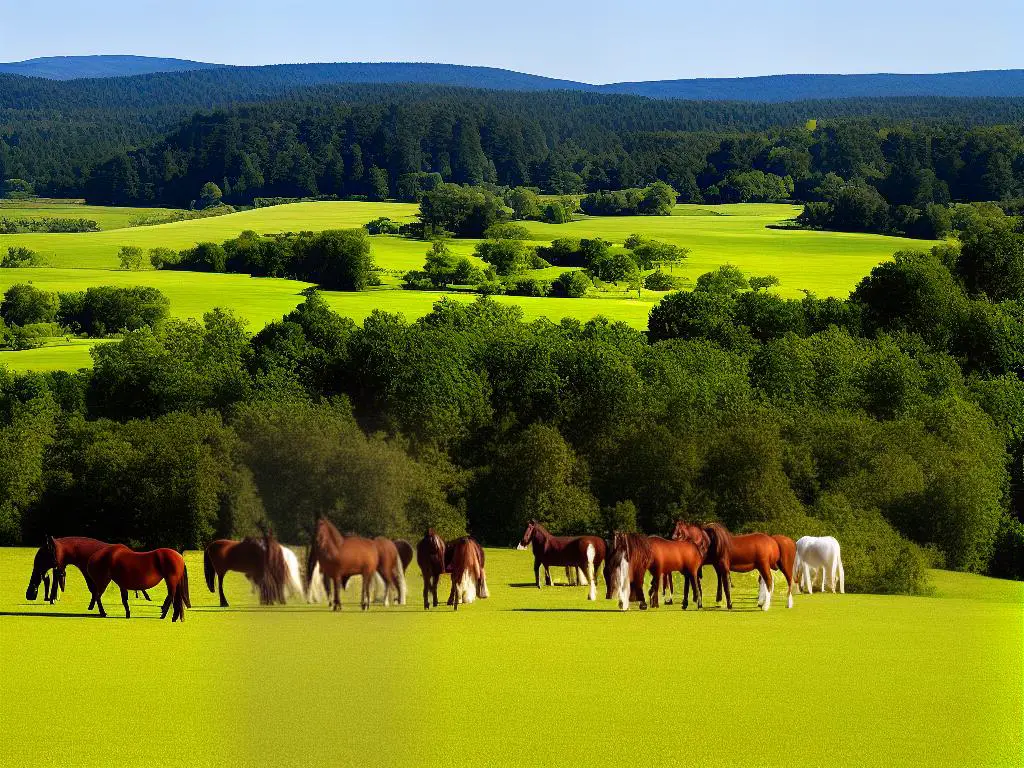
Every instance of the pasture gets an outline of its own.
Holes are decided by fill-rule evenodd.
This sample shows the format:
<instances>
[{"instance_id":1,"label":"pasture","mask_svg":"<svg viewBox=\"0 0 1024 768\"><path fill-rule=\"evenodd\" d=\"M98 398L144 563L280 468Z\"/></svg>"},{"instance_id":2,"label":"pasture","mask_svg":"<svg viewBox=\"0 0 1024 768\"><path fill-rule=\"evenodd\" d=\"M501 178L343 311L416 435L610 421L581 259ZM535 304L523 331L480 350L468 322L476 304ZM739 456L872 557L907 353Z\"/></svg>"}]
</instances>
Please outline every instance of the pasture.
<instances>
[{"instance_id":1,"label":"pasture","mask_svg":"<svg viewBox=\"0 0 1024 768\"><path fill-rule=\"evenodd\" d=\"M95 221L101 230L110 230L128 227L130 218L141 215L156 216L171 214L174 209L160 208L146 208L88 205L76 201L36 199L24 201L0 200L0 218L19 219L57 218L64 219L86 219Z\"/></svg>"},{"instance_id":2,"label":"pasture","mask_svg":"<svg viewBox=\"0 0 1024 768\"><path fill-rule=\"evenodd\" d=\"M0 235L0 252L19 244L43 254L48 267L0 270L0 293L15 283L30 281L44 290L82 290L95 285L151 285L168 295L173 317L198 317L215 306L227 307L248 320L254 333L301 302L300 291L309 284L297 281L232 275L149 270L130 272L117 270L120 246L185 248L202 241L220 242L249 229L264 233L356 227L382 215L400 221L414 221L418 206L402 203L309 202L262 208L224 216L143 227L112 229L93 233ZM619 245L633 231L691 249L689 259L673 273L690 281L724 263L733 263L752 275L775 274L782 281L776 292L798 298L804 288L823 296L845 296L872 267L901 248L930 247L931 243L875 235L772 229L767 226L796 216L798 206L763 204L676 207L673 217L585 217L564 225L525 223L537 245L559 237L601 237ZM372 237L373 256L383 272L383 286L363 293L324 293L329 303L337 311L360 322L376 308L403 313L411 320L426 313L445 294L461 301L472 301L472 294L396 290L405 271L422 268L427 243L394 236ZM526 320L569 317L585 321L599 314L644 329L651 307L665 294L644 290L641 297L617 288L576 299L500 297L496 300L521 306ZM0 362L15 370L75 369L91 362L82 344L56 341L43 349L24 352L0 352ZM472 257L475 240L454 240L451 247L456 254ZM74 214L93 217L94 206L66 205ZM551 280L563 270L551 267L536 276Z\"/></svg>"},{"instance_id":3,"label":"pasture","mask_svg":"<svg viewBox=\"0 0 1024 768\"><path fill-rule=\"evenodd\" d=\"M107 591L108 620L84 615L88 599L80 573L69 568L66 592L54 607L24 601L33 551L0 548L0 734L7 763L23 766L187 763L191 765L479 765L656 764L738 766L1018 766L1022 752L1022 651L1024 647L1024 584L935 570L933 597L800 595L788 612L778 599L767 614L756 610L752 578L736 575L737 608L682 612L678 605L620 614L609 601L585 602L583 588L534 588L531 553L490 549L486 551L491 598L454 611L422 611L418 570L411 566L408 606L359 612L354 584L339 615L319 606L259 607L240 574L229 574L225 588L232 607L222 610L203 582L201 553L187 553L193 607L183 625L156 620L166 590L158 585L151 604L132 599L133 618L126 622L115 590Z\"/></svg>"}]
</instances>

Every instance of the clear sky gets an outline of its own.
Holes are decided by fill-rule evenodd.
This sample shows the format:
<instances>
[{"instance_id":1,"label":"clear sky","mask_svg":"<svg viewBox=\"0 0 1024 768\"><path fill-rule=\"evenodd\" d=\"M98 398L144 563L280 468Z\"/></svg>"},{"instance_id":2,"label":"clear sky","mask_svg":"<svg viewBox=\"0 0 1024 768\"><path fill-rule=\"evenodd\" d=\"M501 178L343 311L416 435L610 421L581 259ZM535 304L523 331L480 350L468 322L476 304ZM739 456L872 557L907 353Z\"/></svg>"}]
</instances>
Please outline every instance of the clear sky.
<instances>
[{"instance_id":1,"label":"clear sky","mask_svg":"<svg viewBox=\"0 0 1024 768\"><path fill-rule=\"evenodd\" d=\"M0 0L0 62L44 56L116 53L175 57L232 64L326 61L423 61L485 65L590 82L787 73L927 72L1024 67L1024 2L1020 0L829 0L575 0L504 0L201 0Z\"/></svg>"}]
</instances>

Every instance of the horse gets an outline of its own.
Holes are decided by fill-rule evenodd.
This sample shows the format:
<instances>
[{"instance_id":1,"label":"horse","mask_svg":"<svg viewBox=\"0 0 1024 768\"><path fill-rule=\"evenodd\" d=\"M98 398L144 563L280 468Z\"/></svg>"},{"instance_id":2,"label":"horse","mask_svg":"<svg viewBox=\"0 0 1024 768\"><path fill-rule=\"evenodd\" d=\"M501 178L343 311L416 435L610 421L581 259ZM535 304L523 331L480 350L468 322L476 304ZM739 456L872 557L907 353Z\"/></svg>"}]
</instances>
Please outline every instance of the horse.
<instances>
[{"instance_id":1,"label":"horse","mask_svg":"<svg viewBox=\"0 0 1024 768\"><path fill-rule=\"evenodd\" d=\"M322 517L317 524L307 558L307 568L311 585L321 578L321 573L331 580L334 590L332 610L341 610L341 592L344 584L351 576L360 575L362 580L360 609L368 611L371 601L371 591L373 576L378 571L379 559L377 544L372 540L357 536L342 536L335 526Z\"/></svg>"},{"instance_id":2,"label":"horse","mask_svg":"<svg viewBox=\"0 0 1024 768\"><path fill-rule=\"evenodd\" d=\"M652 557L649 569L652 576L650 595L652 607L659 607L659 586L663 588L667 576L670 592L665 604L671 604L674 594L672 587L671 574L678 571L684 576L683 610L688 609L688 593L692 589L698 609L702 607L702 590L699 576L703 560L702 554L695 545L688 541L674 540L653 536L648 538L652 553Z\"/></svg>"},{"instance_id":3,"label":"horse","mask_svg":"<svg viewBox=\"0 0 1024 768\"><path fill-rule=\"evenodd\" d=\"M589 586L588 600L596 600L595 569L600 567L605 558L606 551L605 542L602 538L594 536L564 537L552 536L537 520L529 520L517 549L523 550L532 545L536 586L541 589L540 566L544 565L548 585L550 585L550 575L547 569L551 566L565 566L577 568L584 572Z\"/></svg>"},{"instance_id":4,"label":"horse","mask_svg":"<svg viewBox=\"0 0 1024 768\"><path fill-rule=\"evenodd\" d=\"M36 599L40 582L44 584L44 599L52 605L58 597L58 588L63 592L66 582L65 570L68 565L73 565L81 572L92 595L92 584L87 572L88 561L97 551L111 544L88 537L70 537L54 538L45 534L43 544L37 551L34 559L33 570L26 593L26 600L32 601ZM52 592L48 572L52 569L54 573ZM146 590L140 590L147 601L152 600ZM92 610L95 604L95 598L91 598L88 610Z\"/></svg>"},{"instance_id":5,"label":"horse","mask_svg":"<svg viewBox=\"0 0 1024 768\"><path fill-rule=\"evenodd\" d=\"M378 550L378 559L377 574L384 583L384 606L389 605L389 601L392 591L396 593L397 604L402 605L406 604L406 582L402 562L399 551L395 543L391 539L381 536L372 539Z\"/></svg>"},{"instance_id":6,"label":"horse","mask_svg":"<svg viewBox=\"0 0 1024 768\"><path fill-rule=\"evenodd\" d=\"M833 537L829 536L820 537L804 536L796 542L795 572L798 577L798 589L806 586L808 593L813 593L814 576L821 570L821 591L825 592L826 574L832 592L836 594L836 582L838 577L840 595L845 593L845 574L842 562L839 542Z\"/></svg>"},{"instance_id":7,"label":"horse","mask_svg":"<svg viewBox=\"0 0 1024 768\"><path fill-rule=\"evenodd\" d=\"M240 572L251 582L257 585L263 582L267 556L267 549L258 537L247 537L243 540L217 539L207 546L204 552L204 572L206 583L211 593L215 591L215 577L218 583L220 602L220 607L230 607L223 590L224 577L228 571Z\"/></svg>"},{"instance_id":8,"label":"horse","mask_svg":"<svg viewBox=\"0 0 1024 768\"><path fill-rule=\"evenodd\" d=\"M647 610L647 604L644 594L644 579L653 559L652 547L647 537L636 533L615 532L606 561L605 575L607 588L606 598L610 599L613 595L617 596L620 610L627 611L631 601L638 601L641 610Z\"/></svg>"},{"instance_id":9,"label":"horse","mask_svg":"<svg viewBox=\"0 0 1024 768\"><path fill-rule=\"evenodd\" d=\"M184 608L192 608L189 595L187 567L181 554L173 549L163 548L145 552L135 552L121 544L113 544L97 551L90 559L87 565L87 571L92 582L93 595L101 616L105 617L106 613L102 603L102 596L111 580L119 586L126 619L131 617L128 602L128 590L139 590L152 588L163 581L167 584L168 593L161 610L161 618L165 618L169 608L173 603L172 623L177 620L184 621Z\"/></svg>"},{"instance_id":10,"label":"horse","mask_svg":"<svg viewBox=\"0 0 1024 768\"><path fill-rule=\"evenodd\" d=\"M469 542L465 546L469 546L474 549L474 560L479 563L479 576L474 579L475 596L484 599L490 598L486 580L485 555L483 549L477 541L470 536L464 536L447 543L445 548L444 565L444 571L452 575L451 589L446 605L454 605L456 594L456 578L454 573L456 546L462 547L464 542Z\"/></svg>"},{"instance_id":11,"label":"horse","mask_svg":"<svg viewBox=\"0 0 1024 768\"><path fill-rule=\"evenodd\" d=\"M792 594L794 585L793 581L796 573L795 567L796 553L796 546L791 538L781 535L772 535L771 538L775 540L779 547L780 556L779 561L772 567L785 575L788 573L787 580L789 587L788 607L792 608ZM761 579L758 575L759 595L761 586Z\"/></svg>"},{"instance_id":12,"label":"horse","mask_svg":"<svg viewBox=\"0 0 1024 768\"><path fill-rule=\"evenodd\" d=\"M417 563L421 571L423 583L423 600L425 609L429 609L431 595L433 600L433 608L438 606L437 588L440 577L445 571L446 551L445 542L432 528L428 528L422 539L417 543L416 550Z\"/></svg>"},{"instance_id":13,"label":"horse","mask_svg":"<svg viewBox=\"0 0 1024 768\"><path fill-rule=\"evenodd\" d=\"M479 544L469 536L454 540L446 549L451 552L451 570L452 592L449 602L457 612L460 602L473 603L478 595L482 598L487 596L483 551Z\"/></svg>"},{"instance_id":14,"label":"horse","mask_svg":"<svg viewBox=\"0 0 1024 768\"><path fill-rule=\"evenodd\" d=\"M407 572L410 565L415 555L414 549L411 543L403 539L394 539L393 541L398 551L402 566L403 573Z\"/></svg>"},{"instance_id":15,"label":"horse","mask_svg":"<svg viewBox=\"0 0 1024 768\"><path fill-rule=\"evenodd\" d=\"M718 577L719 596L724 588L728 609L732 608L730 575L733 571L742 573L756 570L759 576L759 591L758 606L767 611L770 607L774 583L772 568L781 570L788 584L787 606L792 608L792 561L784 557L777 540L763 533L755 533L733 536L721 523L712 523L703 527L709 538L708 560L715 570Z\"/></svg>"}]
</instances>

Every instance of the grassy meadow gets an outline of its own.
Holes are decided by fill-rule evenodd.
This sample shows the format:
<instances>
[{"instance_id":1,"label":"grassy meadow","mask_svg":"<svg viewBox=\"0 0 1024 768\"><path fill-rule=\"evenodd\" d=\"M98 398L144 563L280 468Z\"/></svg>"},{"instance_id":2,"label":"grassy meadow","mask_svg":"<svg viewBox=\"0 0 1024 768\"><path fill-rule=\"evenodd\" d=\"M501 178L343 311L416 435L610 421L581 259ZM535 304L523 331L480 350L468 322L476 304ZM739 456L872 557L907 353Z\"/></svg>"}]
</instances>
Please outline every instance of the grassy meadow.
<instances>
[{"instance_id":1,"label":"grassy meadow","mask_svg":"<svg viewBox=\"0 0 1024 768\"><path fill-rule=\"evenodd\" d=\"M170 299L172 316L198 318L214 306L227 306L248 320L254 332L299 304L305 282L232 275L147 270L132 272L118 270L118 250L122 245L182 249L203 241L221 242L249 229L264 233L356 227L380 216L406 222L414 220L418 206L400 203L310 202L270 207L210 218L126 229L127 215L144 209L108 209L79 205L40 207L40 211L60 210L103 221L104 231L92 233L0 235L0 253L15 245L30 247L44 257L47 267L0 270L0 293L15 283L30 281L44 290L71 291L98 285L151 285L165 292ZM798 298L803 288L822 296L845 296L872 267L901 248L928 247L930 243L876 235L771 229L767 226L796 216L798 206L764 204L677 207L672 217L586 217L564 225L525 223L537 245L559 237L602 237L619 245L633 231L691 249L688 260L673 273L690 281L724 263L733 263L751 275L774 274L780 278L779 294ZM410 319L424 315L445 292L397 291L404 271L421 268L428 244L395 236L372 237L373 256L383 272L383 286L365 293L325 293L333 309L360 322L375 308L404 313ZM645 290L641 296L613 289L578 299L500 297L496 300L522 306L525 319L571 317L585 321L599 314L645 329L650 309L664 294ZM86 345L57 338L44 348L22 352L0 352L0 362L15 370L74 369L90 363ZM458 255L472 256L475 240L455 240L451 246ZM551 267L535 275L550 280L563 270ZM458 301L473 301L471 294L450 293Z\"/></svg>"},{"instance_id":2,"label":"grassy meadow","mask_svg":"<svg viewBox=\"0 0 1024 768\"><path fill-rule=\"evenodd\" d=\"M1023 748L1024 584L940 571L932 572L933 597L846 595L799 596L788 611L778 590L771 612L756 611L753 580L738 574L734 612L715 607L683 613L677 605L622 614L605 600L587 603L584 588L533 588L529 552L487 550L490 597L459 610L422 611L418 569L411 568L409 605L360 613L353 586L339 615L319 606L259 607L240 574L228 575L229 609L221 609L203 582L201 555L187 553L193 608L182 625L156 620L166 590L157 586L151 603L132 599L133 619L125 622L116 590L107 591L107 620L85 615L88 598L80 574L69 568L66 592L54 607L24 600L33 551L0 548L0 736L9 765L164 765L170 756L193 765L263 765L272 753L277 765L563 765L870 766L1019 766Z\"/></svg>"},{"instance_id":3,"label":"grassy meadow","mask_svg":"<svg viewBox=\"0 0 1024 768\"><path fill-rule=\"evenodd\" d=\"M0 218L19 219L57 218L64 219L86 219L95 221L101 230L110 230L128 227L130 219L139 215L154 216L168 215L174 213L173 209L161 208L144 208L88 205L78 201L36 199L24 201L0 200Z\"/></svg>"}]
</instances>

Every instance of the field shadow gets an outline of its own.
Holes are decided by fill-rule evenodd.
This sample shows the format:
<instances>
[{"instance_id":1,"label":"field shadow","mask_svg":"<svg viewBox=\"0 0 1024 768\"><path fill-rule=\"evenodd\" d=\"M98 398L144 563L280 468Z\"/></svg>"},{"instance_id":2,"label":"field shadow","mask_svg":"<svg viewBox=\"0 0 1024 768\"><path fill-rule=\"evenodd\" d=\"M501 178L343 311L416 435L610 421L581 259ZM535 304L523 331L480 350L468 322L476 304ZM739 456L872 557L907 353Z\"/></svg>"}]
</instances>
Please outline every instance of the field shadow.
<instances>
[{"instance_id":1,"label":"field shadow","mask_svg":"<svg viewBox=\"0 0 1024 768\"><path fill-rule=\"evenodd\" d=\"M30 611L0 611L0 617L22 617L45 618L101 618L98 614L92 613L68 613L64 612L56 613L50 613Z\"/></svg>"},{"instance_id":2,"label":"field shadow","mask_svg":"<svg viewBox=\"0 0 1024 768\"><path fill-rule=\"evenodd\" d=\"M620 611L615 608L591 608L559 607L545 608L521 607L519 608L511 608L506 610L513 612L542 613L552 612L557 613L609 613L607 612L619 613Z\"/></svg>"}]
</instances>

